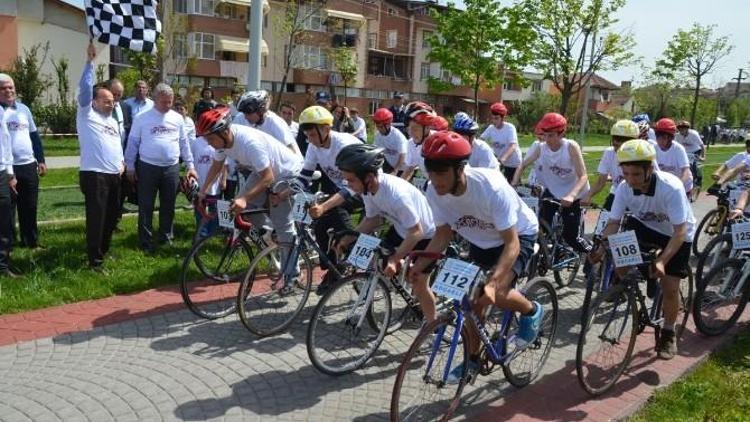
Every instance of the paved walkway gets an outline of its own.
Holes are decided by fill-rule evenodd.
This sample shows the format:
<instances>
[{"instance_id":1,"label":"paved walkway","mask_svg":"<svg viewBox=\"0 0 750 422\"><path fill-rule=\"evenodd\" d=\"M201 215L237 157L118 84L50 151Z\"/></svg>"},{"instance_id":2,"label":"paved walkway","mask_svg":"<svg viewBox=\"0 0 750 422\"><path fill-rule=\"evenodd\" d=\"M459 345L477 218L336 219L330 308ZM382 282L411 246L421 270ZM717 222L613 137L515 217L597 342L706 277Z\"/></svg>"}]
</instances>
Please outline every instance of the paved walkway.
<instances>
[{"instance_id":1,"label":"paved walkway","mask_svg":"<svg viewBox=\"0 0 750 422\"><path fill-rule=\"evenodd\" d=\"M286 334L264 339L254 338L234 316L214 321L201 320L183 308L177 289L156 290L0 317L0 421L52 421L253 420L310 421L327 420L386 420L396 368L416 332L411 328L387 337L376 357L357 373L335 378L318 373L309 362L305 346L306 322L318 298L312 295L301 321ZM467 388L456 419L477 420L606 420L626 416L639 407L657 388L668 384L706 356L723 339L708 339L695 335L691 324L679 357L669 362L654 360L652 335L640 336L635 359L628 373L611 393L592 401L578 386L573 368L582 295L581 281L559 291L560 310L557 341L540 380L521 391L509 385L498 370ZM750 309L742 319L748 320Z\"/></svg>"}]
</instances>

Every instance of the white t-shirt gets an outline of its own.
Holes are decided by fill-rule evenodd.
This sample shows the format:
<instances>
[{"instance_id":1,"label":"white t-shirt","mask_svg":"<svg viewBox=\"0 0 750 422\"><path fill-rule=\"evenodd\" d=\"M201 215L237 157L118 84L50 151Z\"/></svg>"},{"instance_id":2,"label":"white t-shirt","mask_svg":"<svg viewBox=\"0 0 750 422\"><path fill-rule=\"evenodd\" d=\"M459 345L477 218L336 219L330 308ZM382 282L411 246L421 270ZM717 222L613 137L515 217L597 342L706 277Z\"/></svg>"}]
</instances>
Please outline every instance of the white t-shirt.
<instances>
[{"instance_id":1,"label":"white t-shirt","mask_svg":"<svg viewBox=\"0 0 750 422\"><path fill-rule=\"evenodd\" d=\"M231 148L216 150L214 157L217 161L223 161L227 158L233 159L238 165L249 167L253 172L258 173L270 167L277 181L291 178L297 176L302 168L302 157L296 154L269 135L256 129L239 125L232 125L230 129L234 136L234 142Z\"/></svg>"},{"instance_id":2,"label":"white t-shirt","mask_svg":"<svg viewBox=\"0 0 750 422\"><path fill-rule=\"evenodd\" d=\"M537 175L537 171L536 169L539 164L536 162L529 167L531 167L528 178L528 184L534 185L540 182L539 181ZM534 140L527 150L526 157L533 155L540 146L543 143L537 139L538 140Z\"/></svg>"},{"instance_id":3,"label":"white t-shirt","mask_svg":"<svg viewBox=\"0 0 750 422\"><path fill-rule=\"evenodd\" d=\"M406 167L411 168L418 168L424 174L426 174L426 169L424 163L424 159L421 154L421 145L422 144L418 145L412 141L414 140L410 138L407 144L407 148Z\"/></svg>"},{"instance_id":4,"label":"white t-shirt","mask_svg":"<svg viewBox=\"0 0 750 422\"><path fill-rule=\"evenodd\" d=\"M204 137L199 137L192 140L191 145L191 149L194 159L195 169L198 175L198 182L201 187L205 184L215 153L215 149L209 144L207 142ZM219 178L217 178L215 182L210 186L206 192L209 195L217 195L220 193L219 184Z\"/></svg>"},{"instance_id":5,"label":"white t-shirt","mask_svg":"<svg viewBox=\"0 0 750 422\"><path fill-rule=\"evenodd\" d=\"M675 175L679 179L681 179L683 168L689 168L689 162L686 151L682 145L673 141L669 149L665 151L658 146L656 148L656 156L658 165L661 170ZM692 182L692 175L689 180L683 184L686 192L692 189L693 181Z\"/></svg>"},{"instance_id":6,"label":"white t-shirt","mask_svg":"<svg viewBox=\"0 0 750 422\"><path fill-rule=\"evenodd\" d=\"M118 123L112 115L106 117L94 110L90 103L84 107L78 106L76 121L80 150L80 170L111 174L119 174L124 164L124 159Z\"/></svg>"},{"instance_id":7,"label":"white t-shirt","mask_svg":"<svg viewBox=\"0 0 750 422\"><path fill-rule=\"evenodd\" d=\"M13 161L12 146L9 133L6 125L4 121L4 110L0 105L0 173L6 171L13 175Z\"/></svg>"},{"instance_id":8,"label":"white t-shirt","mask_svg":"<svg viewBox=\"0 0 750 422\"><path fill-rule=\"evenodd\" d=\"M433 238L435 227L431 209L424 195L415 187L408 182L398 177L380 172L378 176L379 186L378 191L374 194L368 194L362 195L365 208L365 215L369 217L382 216L392 224L399 236L406 238L409 229L420 223L423 232L426 239Z\"/></svg>"},{"instance_id":9,"label":"white t-shirt","mask_svg":"<svg viewBox=\"0 0 750 422\"><path fill-rule=\"evenodd\" d=\"M480 168L487 168L499 170L499 163L495 156L491 147L487 143L480 139L474 139L472 142L472 151L468 161L468 163L471 167Z\"/></svg>"},{"instance_id":10,"label":"white t-shirt","mask_svg":"<svg viewBox=\"0 0 750 422\"><path fill-rule=\"evenodd\" d=\"M291 132L295 140L297 138L299 130L299 124L298 122L292 121L289 125Z\"/></svg>"},{"instance_id":11,"label":"white t-shirt","mask_svg":"<svg viewBox=\"0 0 750 422\"><path fill-rule=\"evenodd\" d=\"M704 146L699 134L696 130L692 129L688 129L688 132L686 136L684 136L678 131L675 135L674 141L680 143L684 148L687 153L693 154L698 152L702 150Z\"/></svg>"},{"instance_id":12,"label":"white t-shirt","mask_svg":"<svg viewBox=\"0 0 750 422\"><path fill-rule=\"evenodd\" d=\"M634 217L646 226L664 235L671 236L674 232L673 226L687 222L687 241L693 240L695 229L695 218L681 182L677 177L669 173L661 171L656 171L652 174L655 180L654 192L644 192L635 196L633 188L626 182L619 185L615 193L615 198L609 216L611 220L619 221L627 210Z\"/></svg>"},{"instance_id":13,"label":"white t-shirt","mask_svg":"<svg viewBox=\"0 0 750 422\"><path fill-rule=\"evenodd\" d=\"M600 175L608 175L611 179L611 184L610 193L614 193L620 182L624 180L622 172L616 157L614 147L609 147L604 151L597 170Z\"/></svg>"},{"instance_id":14,"label":"white t-shirt","mask_svg":"<svg viewBox=\"0 0 750 422\"><path fill-rule=\"evenodd\" d=\"M10 135L11 142L14 161L14 165L25 165L36 161L33 150L30 134L37 131L37 128L30 110L26 105L16 101L14 105L5 109L4 117L7 129Z\"/></svg>"},{"instance_id":15,"label":"white t-shirt","mask_svg":"<svg viewBox=\"0 0 750 422\"><path fill-rule=\"evenodd\" d=\"M192 145L192 141L196 139L196 129L195 124L192 118L188 116L184 116L185 122L185 130L188 141L189 144Z\"/></svg>"},{"instance_id":16,"label":"white t-shirt","mask_svg":"<svg viewBox=\"0 0 750 422\"><path fill-rule=\"evenodd\" d=\"M506 161L501 164L507 167L518 167L521 162L521 152L518 143L517 134L515 126L507 122L503 122L503 126L499 129L493 124L489 125L482 134L480 138L485 140L489 143L493 150L495 155L499 160L506 152L508 148L515 144L515 151L510 155Z\"/></svg>"},{"instance_id":17,"label":"white t-shirt","mask_svg":"<svg viewBox=\"0 0 750 422\"><path fill-rule=\"evenodd\" d=\"M405 136L396 127L391 127L389 132L387 135L383 135L380 131L376 130L374 141L374 145L383 148L383 152L388 163L393 167L398 163L399 157L402 154L407 154L407 148L408 142ZM405 156L404 161L407 160Z\"/></svg>"},{"instance_id":18,"label":"white t-shirt","mask_svg":"<svg viewBox=\"0 0 750 422\"><path fill-rule=\"evenodd\" d=\"M176 165L181 157L188 168L193 168L193 161L188 142L183 116L172 110L165 113L159 112L155 107L137 115L133 122L129 135L127 148L125 156L128 169L134 169L137 154L140 160L151 165L164 167Z\"/></svg>"},{"instance_id":19,"label":"white t-shirt","mask_svg":"<svg viewBox=\"0 0 750 422\"><path fill-rule=\"evenodd\" d=\"M547 143L540 144L540 153L538 159L536 160L537 170L536 176L538 180L546 189L550 191L555 198L560 199L569 193L578 181L578 177L570 150L574 144L577 145L575 141L563 138L560 147L557 151L552 151ZM576 199L582 198L588 191L590 187L587 181L586 186L580 191Z\"/></svg>"},{"instance_id":20,"label":"white t-shirt","mask_svg":"<svg viewBox=\"0 0 750 422\"><path fill-rule=\"evenodd\" d=\"M363 142L367 143L367 128L366 123L363 118L358 116L356 117L352 117L353 127L354 131L353 135L359 139Z\"/></svg>"},{"instance_id":21,"label":"white t-shirt","mask_svg":"<svg viewBox=\"0 0 750 422\"><path fill-rule=\"evenodd\" d=\"M742 152L736 154L724 163L724 164L727 169L733 169L738 166L742 164L748 163L750 159L750 155L746 152ZM750 166L747 166L744 171L736 176L735 180L741 180L750 174Z\"/></svg>"},{"instance_id":22,"label":"white t-shirt","mask_svg":"<svg viewBox=\"0 0 750 422\"><path fill-rule=\"evenodd\" d=\"M304 171L314 172L318 164L322 170L335 185L341 189L346 187L341 171L336 167L335 163L336 157L343 147L353 144L357 144L361 145L361 141L351 134L338 132L332 130L330 133L330 146L326 149L317 147L310 142L304 159Z\"/></svg>"},{"instance_id":23,"label":"white t-shirt","mask_svg":"<svg viewBox=\"0 0 750 422\"><path fill-rule=\"evenodd\" d=\"M494 248L504 244L500 232L515 226L519 235L535 235L538 231L538 222L535 214L520 198L516 192L503 177L497 177L497 172L491 169L466 167L464 171L467 181L467 188L463 195L457 196L450 194L439 196L431 184L427 190L427 199L431 207L436 227L448 225L468 241L478 247L484 249Z\"/></svg>"},{"instance_id":24,"label":"white t-shirt","mask_svg":"<svg viewBox=\"0 0 750 422\"><path fill-rule=\"evenodd\" d=\"M284 145L288 147L296 142L289 126L282 118L272 111L267 111L262 124L258 125L252 124L248 121L246 119L243 113L239 113L233 118L233 123L242 125L257 129L273 137Z\"/></svg>"}]
</instances>

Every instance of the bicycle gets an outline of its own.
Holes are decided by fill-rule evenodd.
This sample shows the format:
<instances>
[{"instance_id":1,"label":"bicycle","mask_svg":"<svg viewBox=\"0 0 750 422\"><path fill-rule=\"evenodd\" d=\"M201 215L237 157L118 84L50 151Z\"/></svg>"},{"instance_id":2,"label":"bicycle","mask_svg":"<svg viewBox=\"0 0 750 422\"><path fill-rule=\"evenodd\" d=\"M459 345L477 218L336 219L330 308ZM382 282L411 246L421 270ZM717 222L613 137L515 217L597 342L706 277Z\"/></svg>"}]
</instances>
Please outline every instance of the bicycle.
<instances>
[{"instance_id":1,"label":"bicycle","mask_svg":"<svg viewBox=\"0 0 750 422\"><path fill-rule=\"evenodd\" d=\"M537 277L527 281L528 270L515 285L528 299L540 303L544 308L545 314L537 339L525 346L517 346L515 335L518 324L518 315L512 311L492 309L484 322L474 313L470 299L478 293L486 276L478 267L447 258L442 254L426 252L411 252L412 259L423 257L438 261L436 268L437 277L433 289L440 284L447 285L453 293L447 296L451 301L447 312L440 313L436 320L424 326L408 350L399 367L391 399L390 416L392 421L436 419L448 420L458 407L462 392L466 385L476 379L466 370L468 362L468 329L474 329L481 340L478 375L488 376L499 364L508 382L517 387L522 387L535 380L549 355L557 330L558 305L555 289L547 278ZM457 385L446 383L454 363L463 365L464 370ZM446 292L441 288L437 293Z\"/></svg>"},{"instance_id":2,"label":"bicycle","mask_svg":"<svg viewBox=\"0 0 750 422\"><path fill-rule=\"evenodd\" d=\"M601 291L589 309L583 310L586 314L586 321L579 336L576 352L576 372L580 384L585 391L595 396L605 393L614 385L628 366L633 354L637 335L642 333L646 327L654 328L655 342L659 342L663 320L662 305L663 298L660 284L654 280L649 280L647 274L650 266L657 257L659 248L654 245L648 245L648 251L641 254L643 263L631 267L622 280L614 281L614 260L609 249L604 257ZM688 276L680 281L679 292L681 318L675 326L675 342L680 340L692 307L692 275L688 271ZM646 299L638 285L642 280L648 283L648 296L653 298L651 306L647 306ZM627 226L627 217L621 222L621 227Z\"/></svg>"},{"instance_id":3,"label":"bicycle","mask_svg":"<svg viewBox=\"0 0 750 422\"><path fill-rule=\"evenodd\" d=\"M562 217L560 213L561 204L559 202L549 198L542 198L542 202L549 203L557 208L553 217L551 227L543 220L539 219L539 242L540 248L537 266L539 276L545 276L547 271L552 270L556 284L561 288L570 285L577 275L581 265L582 261L581 255L570 246L567 243L562 237L563 227ZM582 206L582 215L579 228L579 233L583 232L585 210Z\"/></svg>"},{"instance_id":4,"label":"bicycle","mask_svg":"<svg viewBox=\"0 0 750 422\"><path fill-rule=\"evenodd\" d=\"M690 202L695 202L698 198L702 187L703 171L703 163L704 159L700 158L699 153L694 153L688 154L690 168L693 180L693 187L689 193L689 198Z\"/></svg>"},{"instance_id":5,"label":"bicycle","mask_svg":"<svg viewBox=\"0 0 750 422\"><path fill-rule=\"evenodd\" d=\"M306 341L308 355L314 367L325 374L336 376L350 373L362 367L377 351L385 336L399 330L409 314L418 322L424 318L418 301L410 292L405 283L406 272L410 262L408 256L403 265L400 274L394 277L388 277L381 271L393 251L379 245L375 249L368 251L353 251L352 254L363 254L373 256L370 264L364 272L358 272L339 280L326 292L317 305L310 319ZM404 301L405 306L394 314L391 296L393 290ZM337 233L337 238L350 235L360 236L355 230Z\"/></svg>"},{"instance_id":6,"label":"bicycle","mask_svg":"<svg viewBox=\"0 0 750 422\"><path fill-rule=\"evenodd\" d=\"M242 277L249 267L254 257L254 250L260 250L266 247L271 228L265 227L257 228L248 221L254 214L267 214L268 208L244 210L235 216L233 221L234 229L220 227L205 237L198 239L193 245L183 261L180 282L180 290L184 303L195 315L208 319L216 319L232 314L236 309L236 294ZM203 206L198 206L198 210L206 221L212 219L216 216L208 214Z\"/></svg>"},{"instance_id":7,"label":"bicycle","mask_svg":"<svg viewBox=\"0 0 750 422\"><path fill-rule=\"evenodd\" d=\"M706 214L697 226L693 240L692 249L694 255L699 256L706 247L701 247L701 241L707 243L724 232L727 227L727 217L729 212L733 206L732 199L733 191L743 190L748 187L744 184L735 182L727 184L724 188L715 185L706 190L709 195L716 196L717 200L717 206ZM702 234L709 236L708 241L706 239Z\"/></svg>"}]
</instances>

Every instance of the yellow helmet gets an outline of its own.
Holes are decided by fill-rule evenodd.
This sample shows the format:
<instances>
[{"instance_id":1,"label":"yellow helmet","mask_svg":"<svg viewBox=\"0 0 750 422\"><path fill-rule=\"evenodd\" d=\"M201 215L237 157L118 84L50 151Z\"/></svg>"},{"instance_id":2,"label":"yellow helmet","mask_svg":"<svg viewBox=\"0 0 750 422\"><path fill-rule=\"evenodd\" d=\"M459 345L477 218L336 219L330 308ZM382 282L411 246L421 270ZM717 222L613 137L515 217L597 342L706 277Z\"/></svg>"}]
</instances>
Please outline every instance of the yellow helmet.
<instances>
[{"instance_id":1,"label":"yellow helmet","mask_svg":"<svg viewBox=\"0 0 750 422\"><path fill-rule=\"evenodd\" d=\"M332 125L334 119L332 114L324 107L315 105L307 108L302 111L299 117L299 124L302 125L306 124L327 125Z\"/></svg>"},{"instance_id":2,"label":"yellow helmet","mask_svg":"<svg viewBox=\"0 0 750 422\"><path fill-rule=\"evenodd\" d=\"M612 136L625 137L631 139L635 139L639 137L639 130L638 125L630 120L619 120L611 127L610 134Z\"/></svg>"},{"instance_id":3,"label":"yellow helmet","mask_svg":"<svg viewBox=\"0 0 750 422\"><path fill-rule=\"evenodd\" d=\"M629 162L652 161L656 158L656 151L653 145L646 140L638 139L631 139L622 144L622 145L616 153L617 159L620 164Z\"/></svg>"}]
</instances>

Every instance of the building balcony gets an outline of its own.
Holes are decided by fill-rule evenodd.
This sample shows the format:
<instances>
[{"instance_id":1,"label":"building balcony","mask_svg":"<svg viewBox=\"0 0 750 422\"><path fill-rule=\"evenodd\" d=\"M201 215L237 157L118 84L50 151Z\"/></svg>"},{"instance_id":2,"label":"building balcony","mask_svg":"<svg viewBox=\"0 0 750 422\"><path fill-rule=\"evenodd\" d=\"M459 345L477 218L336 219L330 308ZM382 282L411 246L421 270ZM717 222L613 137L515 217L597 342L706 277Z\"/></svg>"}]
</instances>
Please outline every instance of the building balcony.
<instances>
[{"instance_id":1,"label":"building balcony","mask_svg":"<svg viewBox=\"0 0 750 422\"><path fill-rule=\"evenodd\" d=\"M329 85L330 75L335 72L326 70L296 68L292 72L292 79L295 84L318 85Z\"/></svg>"}]
</instances>

